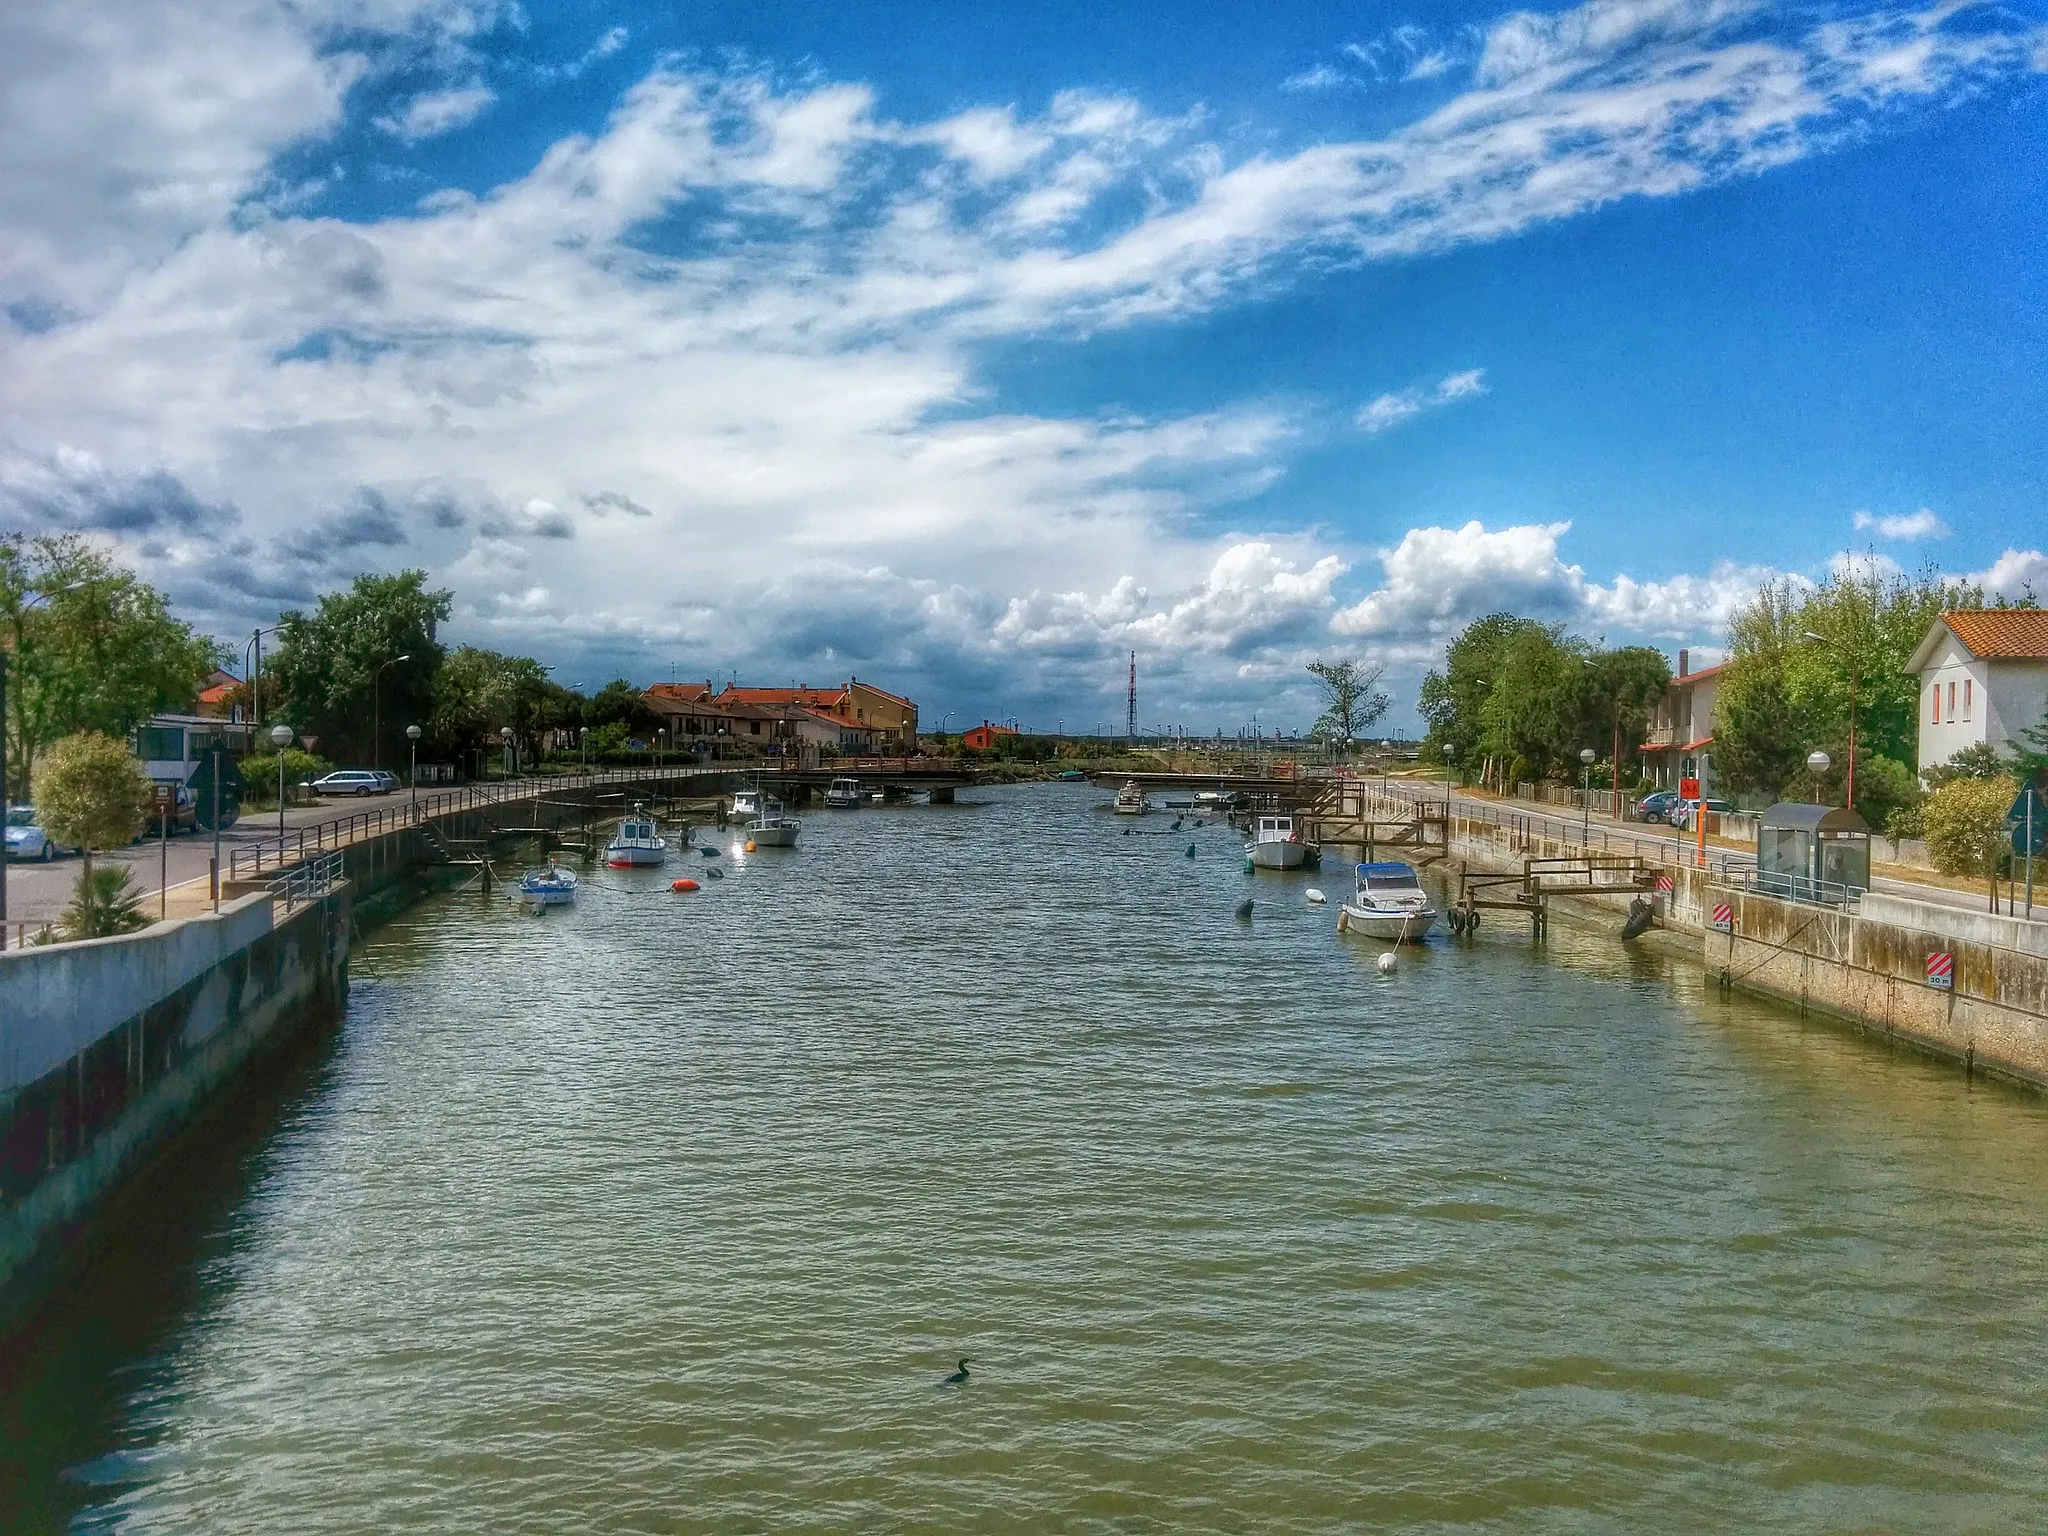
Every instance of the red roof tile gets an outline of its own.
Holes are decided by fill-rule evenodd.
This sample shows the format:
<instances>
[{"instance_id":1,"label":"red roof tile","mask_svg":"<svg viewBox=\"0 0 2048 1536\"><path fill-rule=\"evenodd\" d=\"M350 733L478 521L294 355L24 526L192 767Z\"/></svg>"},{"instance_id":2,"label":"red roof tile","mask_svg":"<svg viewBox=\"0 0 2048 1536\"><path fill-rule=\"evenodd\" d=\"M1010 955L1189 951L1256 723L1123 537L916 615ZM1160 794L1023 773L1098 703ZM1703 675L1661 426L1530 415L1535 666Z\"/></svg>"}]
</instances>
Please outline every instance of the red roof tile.
<instances>
[{"instance_id":1,"label":"red roof tile","mask_svg":"<svg viewBox=\"0 0 2048 1536\"><path fill-rule=\"evenodd\" d=\"M1951 610L1942 615L1943 621L1971 652L1980 659L2048 659L2048 609L2012 609Z\"/></svg>"}]
</instances>

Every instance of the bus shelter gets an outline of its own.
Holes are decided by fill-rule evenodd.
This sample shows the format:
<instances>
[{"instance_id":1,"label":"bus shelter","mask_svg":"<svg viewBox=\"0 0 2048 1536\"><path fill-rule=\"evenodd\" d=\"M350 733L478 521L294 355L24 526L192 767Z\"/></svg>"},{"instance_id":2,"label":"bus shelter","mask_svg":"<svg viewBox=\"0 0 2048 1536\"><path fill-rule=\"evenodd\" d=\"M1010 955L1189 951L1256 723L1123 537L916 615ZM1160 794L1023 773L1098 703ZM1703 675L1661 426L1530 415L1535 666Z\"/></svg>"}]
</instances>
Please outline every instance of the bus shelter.
<instances>
[{"instance_id":1,"label":"bus shelter","mask_svg":"<svg viewBox=\"0 0 2048 1536\"><path fill-rule=\"evenodd\" d=\"M1861 897L1870 887L1869 826L1851 809L1786 801L1772 806L1761 817L1758 833L1756 886L1762 892L1802 902L1841 905Z\"/></svg>"}]
</instances>

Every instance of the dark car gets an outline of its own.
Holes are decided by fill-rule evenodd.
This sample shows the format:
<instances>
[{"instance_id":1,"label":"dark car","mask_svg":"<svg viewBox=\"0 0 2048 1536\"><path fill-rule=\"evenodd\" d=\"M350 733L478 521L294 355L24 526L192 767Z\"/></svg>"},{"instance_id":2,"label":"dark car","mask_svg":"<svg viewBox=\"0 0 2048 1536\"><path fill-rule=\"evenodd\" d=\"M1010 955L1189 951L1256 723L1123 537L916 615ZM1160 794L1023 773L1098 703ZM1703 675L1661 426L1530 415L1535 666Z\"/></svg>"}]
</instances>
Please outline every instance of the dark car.
<instances>
[{"instance_id":1,"label":"dark car","mask_svg":"<svg viewBox=\"0 0 2048 1536\"><path fill-rule=\"evenodd\" d=\"M1681 797L1676 791L1656 791L1640 800L1636 809L1637 817L1644 822L1667 821L1673 809L1679 805Z\"/></svg>"}]
</instances>

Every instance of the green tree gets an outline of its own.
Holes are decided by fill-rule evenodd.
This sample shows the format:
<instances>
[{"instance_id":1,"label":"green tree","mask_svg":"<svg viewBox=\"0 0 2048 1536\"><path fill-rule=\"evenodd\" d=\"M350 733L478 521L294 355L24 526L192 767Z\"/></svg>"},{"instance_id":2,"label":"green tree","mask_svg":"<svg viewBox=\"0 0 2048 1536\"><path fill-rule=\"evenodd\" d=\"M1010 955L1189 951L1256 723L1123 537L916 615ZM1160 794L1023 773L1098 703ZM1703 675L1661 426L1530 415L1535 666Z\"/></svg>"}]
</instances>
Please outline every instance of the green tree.
<instances>
[{"instance_id":1,"label":"green tree","mask_svg":"<svg viewBox=\"0 0 2048 1536\"><path fill-rule=\"evenodd\" d=\"M313 734L324 755L338 761L399 762L405 725L429 720L439 701L437 678L445 657L436 635L452 611L452 593L428 590L425 571L410 570L387 576L359 575L347 591L324 595L311 615L294 610L281 615L277 650L265 668L277 693L265 689L265 701L303 732Z\"/></svg>"},{"instance_id":2,"label":"green tree","mask_svg":"<svg viewBox=\"0 0 2048 1536\"><path fill-rule=\"evenodd\" d=\"M2044 708L2042 718L2033 725L2022 730L2010 747L2012 770L2021 783L2039 783L2048 772L2048 708Z\"/></svg>"},{"instance_id":3,"label":"green tree","mask_svg":"<svg viewBox=\"0 0 2048 1536\"><path fill-rule=\"evenodd\" d=\"M582 723L594 728L618 722L624 725L628 734L649 737L664 721L663 717L649 705L643 692L624 679L620 678L611 681L587 700L581 702L579 712Z\"/></svg>"},{"instance_id":4,"label":"green tree","mask_svg":"<svg viewBox=\"0 0 2048 1536\"><path fill-rule=\"evenodd\" d=\"M101 732L83 732L65 738L47 751L37 779L35 805L38 822L53 840L80 848L84 861L74 902L87 917L105 907L99 885L94 884L93 852L126 845L142 831L151 802L152 786L126 744ZM78 933L75 937L93 937L95 933Z\"/></svg>"},{"instance_id":5,"label":"green tree","mask_svg":"<svg viewBox=\"0 0 2048 1536\"><path fill-rule=\"evenodd\" d=\"M1637 646L1598 651L1587 657L1578 677L1577 739L1612 758L1617 735L1623 757L1632 759L1671 680L1671 669L1664 655L1654 648Z\"/></svg>"},{"instance_id":6,"label":"green tree","mask_svg":"<svg viewBox=\"0 0 2048 1536\"><path fill-rule=\"evenodd\" d=\"M1319 658L1306 667L1316 679L1327 707L1311 729L1311 734L1331 741L1339 751L1346 751L1355 738L1383 716L1392 700L1379 686L1385 666L1349 658L1327 663Z\"/></svg>"},{"instance_id":7,"label":"green tree","mask_svg":"<svg viewBox=\"0 0 2048 1536\"><path fill-rule=\"evenodd\" d=\"M1996 878L2004 855L2009 851L2009 836L2005 818L2018 792L2017 782L2002 776L1994 778L1956 778L1944 784L1927 797L1923 813L1928 850L1937 870L1954 876L1984 878L1989 882L1992 909L1996 910Z\"/></svg>"},{"instance_id":8,"label":"green tree","mask_svg":"<svg viewBox=\"0 0 2048 1536\"><path fill-rule=\"evenodd\" d=\"M552 725L567 723L576 716L573 696L549 682L541 664L531 658L508 655L483 648L464 646L449 654L436 679L431 731L438 746L458 754L482 748L495 749L500 743L499 732L509 725L524 751L530 750L538 732Z\"/></svg>"},{"instance_id":9,"label":"green tree","mask_svg":"<svg viewBox=\"0 0 2048 1536\"><path fill-rule=\"evenodd\" d=\"M1504 655L1511 641L1526 629L1539 627L1533 622L1502 611L1473 621L1448 645L1444 668L1427 673L1418 696L1418 708L1430 726L1424 747L1438 761L1447 750L1468 771L1480 766L1485 710L1505 666Z\"/></svg>"},{"instance_id":10,"label":"green tree","mask_svg":"<svg viewBox=\"0 0 2048 1536\"><path fill-rule=\"evenodd\" d=\"M154 712L186 708L222 655L216 645L173 617L163 596L78 535L26 536L0 534L0 647L10 652L5 728L10 781L6 799L33 799L36 758L54 742L84 730L122 737Z\"/></svg>"}]
</instances>

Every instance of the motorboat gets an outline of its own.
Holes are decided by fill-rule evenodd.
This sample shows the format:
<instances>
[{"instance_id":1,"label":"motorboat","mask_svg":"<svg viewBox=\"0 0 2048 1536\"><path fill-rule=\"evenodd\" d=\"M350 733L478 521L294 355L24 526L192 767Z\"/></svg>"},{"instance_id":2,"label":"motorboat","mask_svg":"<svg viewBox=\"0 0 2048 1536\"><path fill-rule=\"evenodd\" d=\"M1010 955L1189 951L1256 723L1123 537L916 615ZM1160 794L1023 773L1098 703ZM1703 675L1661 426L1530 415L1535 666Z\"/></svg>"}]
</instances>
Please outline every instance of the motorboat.
<instances>
[{"instance_id":1,"label":"motorboat","mask_svg":"<svg viewBox=\"0 0 2048 1536\"><path fill-rule=\"evenodd\" d=\"M1299 869L1309 862L1310 849L1291 815L1261 815L1254 822L1252 838L1247 845L1247 852L1254 866L1265 869L1286 870Z\"/></svg>"},{"instance_id":2,"label":"motorboat","mask_svg":"<svg viewBox=\"0 0 2048 1536\"><path fill-rule=\"evenodd\" d=\"M608 866L615 868L657 866L665 862L668 850L666 840L660 836L655 822L642 811L636 810L634 814L622 820L617 831L605 847L605 859Z\"/></svg>"},{"instance_id":3,"label":"motorboat","mask_svg":"<svg viewBox=\"0 0 2048 1536\"><path fill-rule=\"evenodd\" d=\"M1191 806L1195 811L1220 815L1234 807L1238 797L1235 791L1211 789L1196 791L1192 798Z\"/></svg>"},{"instance_id":4,"label":"motorboat","mask_svg":"<svg viewBox=\"0 0 2048 1536\"><path fill-rule=\"evenodd\" d=\"M1150 810L1145 791L1135 780L1129 780L1116 794L1113 807L1117 815L1144 815Z\"/></svg>"},{"instance_id":5,"label":"motorboat","mask_svg":"<svg viewBox=\"0 0 2048 1536\"><path fill-rule=\"evenodd\" d=\"M858 778L839 777L833 779L825 794L825 805L829 808L842 809L859 808L865 801Z\"/></svg>"},{"instance_id":6,"label":"motorboat","mask_svg":"<svg viewBox=\"0 0 2048 1536\"><path fill-rule=\"evenodd\" d=\"M772 799L764 799L758 816L746 824L744 837L759 847L795 847L800 829L800 821L783 815L783 805Z\"/></svg>"},{"instance_id":7,"label":"motorboat","mask_svg":"<svg viewBox=\"0 0 2048 1536\"><path fill-rule=\"evenodd\" d=\"M514 899L537 908L567 905L574 901L579 881L574 873L552 863L528 870L521 877L513 893Z\"/></svg>"},{"instance_id":8,"label":"motorboat","mask_svg":"<svg viewBox=\"0 0 2048 1536\"><path fill-rule=\"evenodd\" d=\"M732 797L731 817L744 821L760 817L763 813L764 795L760 788L736 790Z\"/></svg>"},{"instance_id":9,"label":"motorboat","mask_svg":"<svg viewBox=\"0 0 2048 1536\"><path fill-rule=\"evenodd\" d=\"M1059 772L1056 776L1057 780L1063 782L1086 782L1088 775L1079 769L1069 769Z\"/></svg>"},{"instance_id":10,"label":"motorboat","mask_svg":"<svg viewBox=\"0 0 2048 1536\"><path fill-rule=\"evenodd\" d=\"M1357 864L1355 895L1339 909L1338 930L1396 943L1420 941L1432 930L1439 916L1413 867L1402 862L1377 862Z\"/></svg>"}]
</instances>

